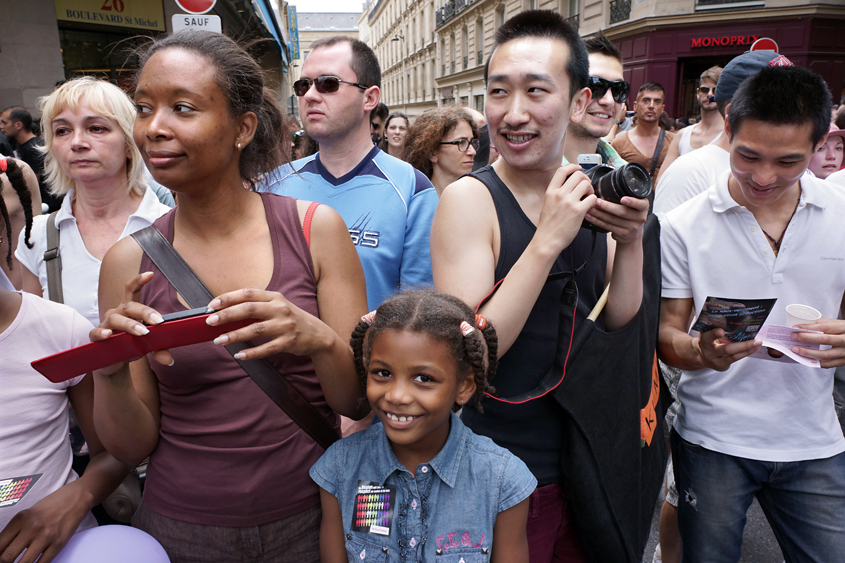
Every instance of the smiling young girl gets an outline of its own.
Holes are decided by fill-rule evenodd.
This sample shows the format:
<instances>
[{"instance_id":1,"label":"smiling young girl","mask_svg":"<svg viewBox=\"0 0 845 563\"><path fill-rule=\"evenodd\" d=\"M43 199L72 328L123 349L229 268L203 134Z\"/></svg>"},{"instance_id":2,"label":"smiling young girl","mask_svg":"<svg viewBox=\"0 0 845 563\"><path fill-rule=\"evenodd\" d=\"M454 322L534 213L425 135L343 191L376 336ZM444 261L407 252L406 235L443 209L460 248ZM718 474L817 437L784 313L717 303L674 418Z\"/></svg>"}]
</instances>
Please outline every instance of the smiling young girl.
<instances>
[{"instance_id":1,"label":"smiling young girl","mask_svg":"<svg viewBox=\"0 0 845 563\"><path fill-rule=\"evenodd\" d=\"M383 303L377 311L364 316L353 333L351 341L359 374L367 389L368 401L381 423L332 445L311 470L311 477L320 486L323 515L320 537L322 562L331 563L350 560L370 562L429 561L452 563L491 562L528 562L526 530L529 497L537 483L523 462L506 450L468 430L453 412L474 397L478 407L497 366L497 340L494 328L454 296L426 291L403 293Z\"/></svg>"}]
</instances>

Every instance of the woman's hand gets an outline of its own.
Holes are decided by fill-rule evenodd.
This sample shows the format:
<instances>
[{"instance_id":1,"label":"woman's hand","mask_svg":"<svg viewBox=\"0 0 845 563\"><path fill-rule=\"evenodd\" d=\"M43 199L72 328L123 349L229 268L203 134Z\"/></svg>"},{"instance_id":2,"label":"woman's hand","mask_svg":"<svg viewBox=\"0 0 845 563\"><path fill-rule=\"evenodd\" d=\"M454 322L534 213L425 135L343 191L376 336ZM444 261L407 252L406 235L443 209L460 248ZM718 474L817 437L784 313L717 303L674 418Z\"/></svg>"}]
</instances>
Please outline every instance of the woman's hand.
<instances>
[{"instance_id":1,"label":"woman's hand","mask_svg":"<svg viewBox=\"0 0 845 563\"><path fill-rule=\"evenodd\" d=\"M154 272L145 272L134 277L125 284L124 296L122 301L116 308L110 309L104 314L102 323L90 332L89 337L92 342L107 339L117 332L125 332L137 336L146 335L149 331L143 324L156 325L164 321L161 315L153 308L133 301L133 297L138 293L143 286L152 280ZM160 363L164 365L172 365L174 359L168 350L162 350L153 353L153 357ZM122 362L96 371L100 375L112 375L120 370L127 362Z\"/></svg>"},{"instance_id":2,"label":"woman's hand","mask_svg":"<svg viewBox=\"0 0 845 563\"><path fill-rule=\"evenodd\" d=\"M22 551L27 550L19 563L33 563L37 560L46 563L53 560L64 547L76 531L78 526L90 508L89 503L81 497L84 493L81 487L71 484L60 488L38 502L29 509L23 510L14 516L0 533L0 561L15 561Z\"/></svg>"},{"instance_id":3,"label":"woman's hand","mask_svg":"<svg viewBox=\"0 0 845 563\"><path fill-rule=\"evenodd\" d=\"M270 338L268 342L240 352L234 357L240 360L249 360L258 359L282 352L303 356L309 356L331 347L335 336L332 330L318 319L294 305L279 293L255 289L243 289L224 294L214 299L208 306L216 312L207 319L208 325L215 326L238 320L255 319L254 323L241 329L223 334L214 340L215 344L226 345L258 338Z\"/></svg>"}]
</instances>

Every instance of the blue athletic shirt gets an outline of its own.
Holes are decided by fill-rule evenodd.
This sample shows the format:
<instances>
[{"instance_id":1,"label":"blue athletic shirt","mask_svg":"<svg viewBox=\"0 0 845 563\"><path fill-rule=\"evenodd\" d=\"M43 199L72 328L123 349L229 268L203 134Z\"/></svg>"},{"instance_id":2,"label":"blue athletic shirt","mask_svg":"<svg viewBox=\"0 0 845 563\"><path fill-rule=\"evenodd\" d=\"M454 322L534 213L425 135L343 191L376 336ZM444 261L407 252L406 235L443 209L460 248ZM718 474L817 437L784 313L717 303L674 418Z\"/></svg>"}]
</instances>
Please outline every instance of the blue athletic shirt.
<instances>
[{"instance_id":1,"label":"blue athletic shirt","mask_svg":"<svg viewBox=\"0 0 845 563\"><path fill-rule=\"evenodd\" d=\"M320 162L319 153L278 168L259 186L259 190L325 204L337 211L346 223L353 242L358 252L365 273L369 308L374 311L383 301L396 293L399 288L433 286L429 243L431 225L438 198L437 194L429 179L409 164L385 153L375 146L351 172L339 178L332 176Z\"/></svg>"}]
</instances>

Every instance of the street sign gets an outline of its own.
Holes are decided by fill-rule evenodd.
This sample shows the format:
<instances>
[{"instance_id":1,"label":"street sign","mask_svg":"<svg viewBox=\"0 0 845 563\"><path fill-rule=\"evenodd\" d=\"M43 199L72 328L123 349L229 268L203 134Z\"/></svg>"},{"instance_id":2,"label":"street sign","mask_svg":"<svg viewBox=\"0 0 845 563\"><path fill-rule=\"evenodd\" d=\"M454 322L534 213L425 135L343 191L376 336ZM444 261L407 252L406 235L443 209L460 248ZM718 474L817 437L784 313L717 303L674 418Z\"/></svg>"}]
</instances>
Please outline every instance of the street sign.
<instances>
[{"instance_id":1,"label":"street sign","mask_svg":"<svg viewBox=\"0 0 845 563\"><path fill-rule=\"evenodd\" d=\"M172 17L172 24L173 32L175 33L184 29L189 29L202 30L222 33L222 26L220 17L215 15L198 15L174 14Z\"/></svg>"},{"instance_id":2,"label":"street sign","mask_svg":"<svg viewBox=\"0 0 845 563\"><path fill-rule=\"evenodd\" d=\"M778 45L774 40L769 38L764 37L756 40L750 47L750 51L759 51L764 50L773 51L778 54Z\"/></svg>"},{"instance_id":3,"label":"street sign","mask_svg":"<svg viewBox=\"0 0 845 563\"><path fill-rule=\"evenodd\" d=\"M191 14L198 14L196 15L204 14L211 10L215 5L217 0L175 0L177 5L183 10Z\"/></svg>"}]
</instances>

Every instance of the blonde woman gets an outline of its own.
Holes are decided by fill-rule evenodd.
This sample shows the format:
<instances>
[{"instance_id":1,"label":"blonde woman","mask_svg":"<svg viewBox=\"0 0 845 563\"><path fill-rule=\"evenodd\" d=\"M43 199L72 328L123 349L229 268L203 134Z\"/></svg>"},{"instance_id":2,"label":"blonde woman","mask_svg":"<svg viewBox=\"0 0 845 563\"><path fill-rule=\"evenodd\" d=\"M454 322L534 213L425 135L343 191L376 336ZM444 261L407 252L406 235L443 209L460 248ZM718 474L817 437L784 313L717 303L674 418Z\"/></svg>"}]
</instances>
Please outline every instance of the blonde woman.
<instances>
[{"instance_id":1,"label":"blonde woman","mask_svg":"<svg viewBox=\"0 0 845 563\"><path fill-rule=\"evenodd\" d=\"M123 91L110 83L84 76L68 82L40 101L45 147L45 172L52 194L67 194L60 209L54 213L55 224L60 234L61 277L64 303L75 309L94 325L99 325L98 284L101 261L107 252L118 240L149 225L168 210L144 182L144 163L132 137L136 112L133 104ZM32 248L20 242L15 255L23 267L23 290L48 297L48 275L44 255L47 248L48 216L37 216L34 221L31 238Z\"/></svg>"}]
</instances>

